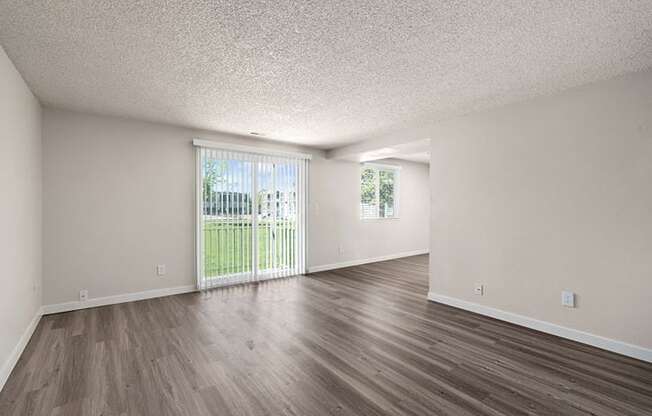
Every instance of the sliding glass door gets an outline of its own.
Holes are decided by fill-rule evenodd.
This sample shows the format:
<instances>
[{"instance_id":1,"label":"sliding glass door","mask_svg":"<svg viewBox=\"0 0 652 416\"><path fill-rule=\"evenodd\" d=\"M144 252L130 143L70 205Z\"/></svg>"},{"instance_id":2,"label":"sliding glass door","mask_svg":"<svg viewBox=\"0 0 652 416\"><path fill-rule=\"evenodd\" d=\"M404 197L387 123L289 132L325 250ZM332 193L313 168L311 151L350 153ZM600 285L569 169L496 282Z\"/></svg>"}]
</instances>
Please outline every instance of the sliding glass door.
<instances>
[{"instance_id":1,"label":"sliding glass door","mask_svg":"<svg viewBox=\"0 0 652 416\"><path fill-rule=\"evenodd\" d=\"M305 218L307 159L300 157L257 154L199 147L198 152L198 197L197 251L198 287L203 289L221 285L294 275L305 272Z\"/></svg>"}]
</instances>

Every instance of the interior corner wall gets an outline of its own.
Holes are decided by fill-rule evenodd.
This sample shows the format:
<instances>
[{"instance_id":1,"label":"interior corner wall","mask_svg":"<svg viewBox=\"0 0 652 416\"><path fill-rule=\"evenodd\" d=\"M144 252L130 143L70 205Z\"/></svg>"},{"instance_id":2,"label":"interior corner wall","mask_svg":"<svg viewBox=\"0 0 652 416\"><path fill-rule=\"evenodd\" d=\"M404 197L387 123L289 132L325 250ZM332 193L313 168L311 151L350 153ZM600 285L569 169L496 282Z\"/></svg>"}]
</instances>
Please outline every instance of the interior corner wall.
<instances>
[{"instance_id":1,"label":"interior corner wall","mask_svg":"<svg viewBox=\"0 0 652 416\"><path fill-rule=\"evenodd\" d=\"M429 252L429 166L425 164L392 159L381 163L399 166L398 218L389 219L361 220L360 215L360 185L361 165L357 163L322 159L313 164L314 168L311 173L311 191L309 263L311 269L318 270L376 259L390 258L396 255Z\"/></svg>"},{"instance_id":2,"label":"interior corner wall","mask_svg":"<svg viewBox=\"0 0 652 416\"><path fill-rule=\"evenodd\" d=\"M648 349L652 348L652 298L649 291L652 278L652 70L578 88L563 93L443 122L433 129L431 145L431 293L500 310ZM577 308L562 307L561 290L570 290L577 294ZM485 296L474 295L474 284L485 285Z\"/></svg>"},{"instance_id":3,"label":"interior corner wall","mask_svg":"<svg viewBox=\"0 0 652 416\"><path fill-rule=\"evenodd\" d=\"M428 166L414 163L394 162L403 166L401 173L401 219L365 222L359 219L360 167L358 163L325 160L323 151L224 134L120 118L85 114L45 107L43 111L44 181L44 306L78 301L80 289L88 290L90 299L195 285L194 271L195 153L191 143L194 138L313 153L310 171L308 266L321 266L427 250L428 244ZM156 277L155 264L166 264L166 276Z\"/></svg>"},{"instance_id":4,"label":"interior corner wall","mask_svg":"<svg viewBox=\"0 0 652 416\"><path fill-rule=\"evenodd\" d=\"M2 269L0 276L0 389L13 367L37 320L41 302L41 193L42 189L41 162L41 107L3 49L0 46L0 262Z\"/></svg>"}]
</instances>

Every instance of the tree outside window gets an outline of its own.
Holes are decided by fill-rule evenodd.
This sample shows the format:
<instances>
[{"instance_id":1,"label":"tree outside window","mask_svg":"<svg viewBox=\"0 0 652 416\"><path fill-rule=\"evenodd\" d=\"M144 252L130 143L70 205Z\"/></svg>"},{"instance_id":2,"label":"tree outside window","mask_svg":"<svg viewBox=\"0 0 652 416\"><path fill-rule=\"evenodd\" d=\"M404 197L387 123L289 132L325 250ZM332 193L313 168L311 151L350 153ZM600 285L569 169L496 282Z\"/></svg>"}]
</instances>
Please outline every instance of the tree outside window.
<instances>
[{"instance_id":1,"label":"tree outside window","mask_svg":"<svg viewBox=\"0 0 652 416\"><path fill-rule=\"evenodd\" d=\"M365 219L388 218L396 217L397 212L396 195L398 172L398 167L382 166L368 164L362 166L361 175L361 218Z\"/></svg>"}]
</instances>

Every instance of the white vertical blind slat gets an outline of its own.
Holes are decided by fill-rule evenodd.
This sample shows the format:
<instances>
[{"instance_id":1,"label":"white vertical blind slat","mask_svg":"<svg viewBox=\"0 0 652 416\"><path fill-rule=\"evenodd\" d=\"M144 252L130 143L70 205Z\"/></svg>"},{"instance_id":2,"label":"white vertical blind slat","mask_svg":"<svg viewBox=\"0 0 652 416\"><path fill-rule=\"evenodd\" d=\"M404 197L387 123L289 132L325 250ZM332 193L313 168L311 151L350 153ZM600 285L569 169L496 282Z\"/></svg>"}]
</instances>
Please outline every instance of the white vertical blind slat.
<instances>
[{"instance_id":1,"label":"white vertical blind slat","mask_svg":"<svg viewBox=\"0 0 652 416\"><path fill-rule=\"evenodd\" d=\"M304 161L300 159L299 164L298 174L300 186L298 189L298 199L297 214L298 218L297 225L297 233L299 237L298 244L298 252L299 254L297 263L299 268L298 273L302 274L306 272L304 265L305 254L304 239L303 232L305 228L303 224L303 214L302 207L305 205L303 188L304 180L304 171L303 169Z\"/></svg>"},{"instance_id":2,"label":"white vertical blind slat","mask_svg":"<svg viewBox=\"0 0 652 416\"><path fill-rule=\"evenodd\" d=\"M217 192L215 198L219 198L219 204L216 203L214 233L214 238L216 242L215 246L217 250L214 257L215 260L214 267L218 276L222 271L221 269L223 264L223 252L224 242L223 237L224 225L220 218L224 218L225 206L225 199L224 166L223 153L220 151L214 151L214 156L218 165L217 172L220 172L219 177L214 178Z\"/></svg>"},{"instance_id":3,"label":"white vertical blind slat","mask_svg":"<svg viewBox=\"0 0 652 416\"><path fill-rule=\"evenodd\" d=\"M303 169L304 185L302 190L305 200L301 208L303 211L302 229L303 235L303 267L304 272L307 272L307 263L310 252L309 234L310 224L308 218L308 207L310 207L310 195L308 192L310 188L310 171L308 161L304 160L303 163Z\"/></svg>"},{"instance_id":4,"label":"white vertical blind slat","mask_svg":"<svg viewBox=\"0 0 652 416\"><path fill-rule=\"evenodd\" d=\"M277 163L278 169L278 216L277 214L278 222L276 228L278 231L277 238L278 236L278 276L282 278L285 274L285 220L284 216L285 202L284 194L285 190L285 163Z\"/></svg>"},{"instance_id":5,"label":"white vertical blind slat","mask_svg":"<svg viewBox=\"0 0 652 416\"><path fill-rule=\"evenodd\" d=\"M244 204L243 195L244 190L243 186L244 178L244 162L241 158L239 169L238 167L239 178L237 200L238 198L238 208L237 212L238 216L238 240L239 249L238 251L240 256L239 259L239 269L242 274L246 271L244 266L245 262L244 238L243 233L244 229L243 224L243 208Z\"/></svg>"},{"instance_id":6,"label":"white vertical blind slat","mask_svg":"<svg viewBox=\"0 0 652 416\"><path fill-rule=\"evenodd\" d=\"M248 208L247 197L248 193L247 189L248 181L247 170L248 162L244 159L241 166L241 174L242 178L241 187L241 237L242 269L246 276L248 276L250 271L248 264L249 262L250 246L247 241L247 237L250 225L250 219L248 215Z\"/></svg>"},{"instance_id":7,"label":"white vertical blind slat","mask_svg":"<svg viewBox=\"0 0 652 416\"><path fill-rule=\"evenodd\" d=\"M294 227L293 234L292 248L294 255L292 262L293 267L292 274L298 274L298 266L297 262L298 246L298 237L297 233L298 229L298 221L297 210L298 200L297 202L298 194L298 160L295 160L294 167L293 165L294 186L293 207L292 207Z\"/></svg>"},{"instance_id":8,"label":"white vertical blind slat","mask_svg":"<svg viewBox=\"0 0 652 416\"><path fill-rule=\"evenodd\" d=\"M273 161L270 160L271 185L270 189L271 195L271 216L270 227L271 225L270 251L271 255L270 257L271 261L270 265L272 273L272 277L276 277L277 263L277 203L276 180L276 167Z\"/></svg>"},{"instance_id":9,"label":"white vertical blind slat","mask_svg":"<svg viewBox=\"0 0 652 416\"><path fill-rule=\"evenodd\" d=\"M285 217L284 221L285 225L284 229L285 249L285 262L284 266L285 274L287 277L292 269L290 263L291 245L291 223L290 219L291 213L291 181L290 177L293 160L291 160L289 164L285 164L285 170L286 174L285 179L286 184L285 193Z\"/></svg>"},{"instance_id":10,"label":"white vertical blind slat","mask_svg":"<svg viewBox=\"0 0 652 416\"><path fill-rule=\"evenodd\" d=\"M203 220L204 216L203 209L204 205L203 188L203 165L205 149L201 148L198 148L196 152L197 161L196 174L196 200L197 198L196 209L197 220L196 229L196 263L197 285L198 289L203 290L205 282L204 273L204 234L203 230L204 224Z\"/></svg>"},{"instance_id":11,"label":"white vertical blind slat","mask_svg":"<svg viewBox=\"0 0 652 416\"><path fill-rule=\"evenodd\" d=\"M222 249L222 245L220 239L221 233L221 223L217 219L221 215L222 203L222 195L224 195L224 183L220 181L218 184L218 176L213 176L212 181L216 192L212 192L213 206L213 213L211 230L212 249L212 253L220 253ZM211 153L213 159L211 161L214 166L214 171L219 172L222 168L222 153L214 150ZM216 256L209 256L212 260L211 266L216 272L212 274L220 274L220 255ZM220 199L218 208L217 197ZM212 286L211 282L208 286Z\"/></svg>"},{"instance_id":12,"label":"white vertical blind slat","mask_svg":"<svg viewBox=\"0 0 652 416\"><path fill-rule=\"evenodd\" d=\"M256 165L252 162L249 166L249 171L251 175L251 186L250 190L251 194L251 231L250 236L251 256L250 260L251 272L251 276L256 276L257 272L257 245L255 237L256 235L255 230L257 227L257 200L254 191L256 187L256 176L255 167Z\"/></svg>"},{"instance_id":13,"label":"white vertical blind slat","mask_svg":"<svg viewBox=\"0 0 652 416\"><path fill-rule=\"evenodd\" d=\"M289 269L289 249L288 245L289 239L289 219L288 217L289 213L288 209L289 199L289 168L291 161L282 164L284 173L283 178L283 191L282 196L283 204L282 202L283 210L282 218L283 226L283 262L282 275L287 277Z\"/></svg>"},{"instance_id":14,"label":"white vertical blind slat","mask_svg":"<svg viewBox=\"0 0 652 416\"><path fill-rule=\"evenodd\" d=\"M228 231L229 245L225 252L228 262L228 274L234 274L234 258L235 242L233 227L233 175L234 173L231 162L232 158L230 153L227 153L227 158L229 165L227 169L227 177L228 213Z\"/></svg>"}]
</instances>

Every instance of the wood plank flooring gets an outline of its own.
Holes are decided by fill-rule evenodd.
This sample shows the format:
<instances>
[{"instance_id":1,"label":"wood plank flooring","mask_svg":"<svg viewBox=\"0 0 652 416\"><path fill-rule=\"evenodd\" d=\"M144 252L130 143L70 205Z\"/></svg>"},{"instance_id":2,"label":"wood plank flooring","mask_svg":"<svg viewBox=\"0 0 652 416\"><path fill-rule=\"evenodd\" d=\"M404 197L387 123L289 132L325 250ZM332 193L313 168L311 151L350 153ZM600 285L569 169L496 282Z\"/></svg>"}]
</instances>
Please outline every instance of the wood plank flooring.
<instances>
[{"instance_id":1,"label":"wood plank flooring","mask_svg":"<svg viewBox=\"0 0 652 416\"><path fill-rule=\"evenodd\" d=\"M652 365L450 307L426 301L428 256L419 256L297 277L214 290L206 294L188 294L45 316L0 395L0 415L186 415L191 416L228 415L652 415Z\"/></svg>"}]
</instances>

